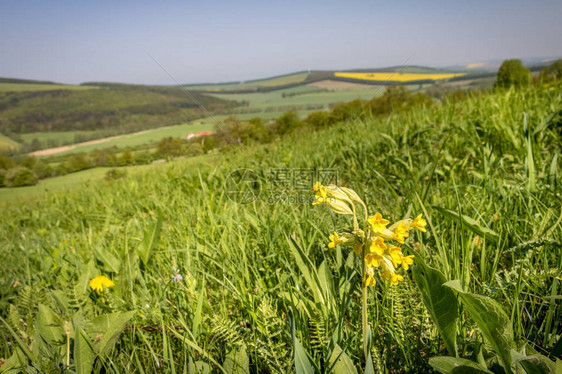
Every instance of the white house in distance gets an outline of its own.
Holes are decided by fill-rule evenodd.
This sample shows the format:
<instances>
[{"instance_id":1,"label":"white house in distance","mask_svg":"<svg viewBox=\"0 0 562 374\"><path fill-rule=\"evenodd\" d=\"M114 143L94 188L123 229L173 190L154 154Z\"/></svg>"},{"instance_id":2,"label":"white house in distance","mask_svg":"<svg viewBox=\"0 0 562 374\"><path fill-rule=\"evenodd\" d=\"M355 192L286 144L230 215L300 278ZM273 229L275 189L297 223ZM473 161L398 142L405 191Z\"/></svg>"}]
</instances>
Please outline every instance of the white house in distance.
<instances>
[{"instance_id":1,"label":"white house in distance","mask_svg":"<svg viewBox=\"0 0 562 374\"><path fill-rule=\"evenodd\" d=\"M187 140L191 139L196 137L197 136L193 133L188 133L185 138Z\"/></svg>"}]
</instances>

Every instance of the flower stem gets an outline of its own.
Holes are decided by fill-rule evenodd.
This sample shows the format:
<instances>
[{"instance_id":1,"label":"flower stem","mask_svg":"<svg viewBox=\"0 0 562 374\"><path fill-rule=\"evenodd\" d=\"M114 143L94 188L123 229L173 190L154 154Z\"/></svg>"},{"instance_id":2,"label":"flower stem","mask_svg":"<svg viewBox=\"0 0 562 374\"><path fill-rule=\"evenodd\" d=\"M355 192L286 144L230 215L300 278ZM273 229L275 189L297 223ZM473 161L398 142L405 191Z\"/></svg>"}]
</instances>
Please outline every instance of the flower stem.
<instances>
[{"instance_id":1,"label":"flower stem","mask_svg":"<svg viewBox=\"0 0 562 374\"><path fill-rule=\"evenodd\" d=\"M366 361L368 354L367 333L368 327L367 304L367 300L368 292L366 283L367 273L366 275L365 256L365 248L363 249L362 264L362 271L363 275L362 280L362 326L363 348Z\"/></svg>"}]
</instances>

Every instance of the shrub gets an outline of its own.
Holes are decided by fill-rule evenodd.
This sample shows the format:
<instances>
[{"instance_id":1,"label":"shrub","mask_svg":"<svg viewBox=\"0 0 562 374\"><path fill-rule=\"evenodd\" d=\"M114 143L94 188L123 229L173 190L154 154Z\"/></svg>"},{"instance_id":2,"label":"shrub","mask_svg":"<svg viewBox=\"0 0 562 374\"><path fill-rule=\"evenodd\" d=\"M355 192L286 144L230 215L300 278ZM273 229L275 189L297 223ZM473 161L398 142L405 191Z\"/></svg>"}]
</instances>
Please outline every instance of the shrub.
<instances>
[{"instance_id":1,"label":"shrub","mask_svg":"<svg viewBox=\"0 0 562 374\"><path fill-rule=\"evenodd\" d=\"M4 169L0 169L0 187L4 187L5 186L4 182L6 173L6 170Z\"/></svg>"},{"instance_id":2,"label":"shrub","mask_svg":"<svg viewBox=\"0 0 562 374\"><path fill-rule=\"evenodd\" d=\"M28 168L19 166L21 167L16 167L9 170L6 173L4 180L5 185L9 187L13 187L28 186L37 184L38 180L37 176Z\"/></svg>"},{"instance_id":3,"label":"shrub","mask_svg":"<svg viewBox=\"0 0 562 374\"><path fill-rule=\"evenodd\" d=\"M126 177L127 172L126 171L126 170L115 169L111 169L107 171L105 177L103 178L107 181L110 181L120 179Z\"/></svg>"},{"instance_id":4,"label":"shrub","mask_svg":"<svg viewBox=\"0 0 562 374\"><path fill-rule=\"evenodd\" d=\"M497 88L524 87L529 85L531 76L529 70L523 66L520 60L514 59L510 60L507 60L503 62L498 71L495 87Z\"/></svg>"}]
</instances>

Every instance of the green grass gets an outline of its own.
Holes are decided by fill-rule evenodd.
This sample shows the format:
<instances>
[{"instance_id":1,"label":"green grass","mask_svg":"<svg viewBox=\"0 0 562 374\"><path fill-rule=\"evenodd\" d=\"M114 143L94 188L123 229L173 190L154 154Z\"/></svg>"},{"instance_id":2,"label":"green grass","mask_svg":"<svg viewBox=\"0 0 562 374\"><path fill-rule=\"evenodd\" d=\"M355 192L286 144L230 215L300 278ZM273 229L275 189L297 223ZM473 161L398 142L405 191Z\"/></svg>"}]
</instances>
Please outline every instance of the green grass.
<instances>
[{"instance_id":1,"label":"green grass","mask_svg":"<svg viewBox=\"0 0 562 374\"><path fill-rule=\"evenodd\" d=\"M40 84L18 83L0 83L0 92L22 92L43 91L66 90L82 90L97 89L97 87L87 86L68 85L60 84Z\"/></svg>"},{"instance_id":2,"label":"green grass","mask_svg":"<svg viewBox=\"0 0 562 374\"><path fill-rule=\"evenodd\" d=\"M364 366L361 336L361 293L360 268L352 251L345 247L328 248L328 234L352 230L350 217L332 214L322 205L274 203L267 196L285 191L270 180L271 170L337 168L339 182L360 194L372 213L379 212L391 222L423 212L428 221L427 233L412 232L402 249L441 272L445 280L459 279L465 291L482 295L499 303L518 341L545 355L553 354L562 330L559 280L562 266L562 203L559 195L561 142L556 114L562 104L561 85L478 95L457 103L445 102L432 108L418 108L386 117L340 124L321 132L295 133L278 142L253 148L231 148L193 160L185 159L140 170L112 183L97 181L61 192L49 192L41 198L3 202L0 229L0 254L5 265L0 268L0 317L0 356L8 358L20 344L40 373L78 365L88 371L91 356L94 372L189 372L190 360L211 365L216 372L233 350L248 354L251 372L292 373L295 341L324 372L337 342L361 373ZM372 334L371 354L377 372L431 372L428 358L448 354L410 273L403 273L405 280L393 288L377 275L377 286L370 289L367 308ZM238 204L229 198L231 171L242 168L253 169L261 185L261 196L250 204ZM457 324L459 355L468 358L483 340L478 326L463 313ZM98 296L88 289L89 280L101 274L111 277L116 286ZM116 346L100 352L101 343L123 330ZM72 326L69 337L72 348L67 358L65 326ZM94 328L103 314L103 333ZM124 318L126 311L135 311L131 320ZM170 280L179 271L182 282ZM474 220L457 219L459 213ZM308 188L300 194L312 196Z\"/></svg>"}]
</instances>

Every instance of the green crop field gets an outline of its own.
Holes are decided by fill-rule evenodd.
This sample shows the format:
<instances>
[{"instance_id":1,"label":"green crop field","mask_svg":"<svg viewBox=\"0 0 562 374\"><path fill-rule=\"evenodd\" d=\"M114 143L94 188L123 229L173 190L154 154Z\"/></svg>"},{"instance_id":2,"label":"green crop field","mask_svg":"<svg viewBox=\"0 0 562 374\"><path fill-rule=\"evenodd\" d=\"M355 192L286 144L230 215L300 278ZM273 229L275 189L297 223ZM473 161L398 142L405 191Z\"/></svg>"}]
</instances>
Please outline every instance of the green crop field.
<instances>
[{"instance_id":1,"label":"green crop field","mask_svg":"<svg viewBox=\"0 0 562 374\"><path fill-rule=\"evenodd\" d=\"M299 130L273 143L252 147L231 147L199 157L147 166L111 182L100 181L104 168L83 173L93 181L71 185L70 179L54 178L0 203L3 217L0 223L0 357L5 358L0 372L117 372L318 373L417 373L456 367L455 372L555 373L555 360L562 356L561 251L562 247L561 152L560 114L562 84L548 86L469 95L466 99L416 107L381 117L337 124L322 131ZM325 186L310 191L314 182L336 173L339 187ZM52 182L52 191L39 191Z\"/></svg>"}]
</instances>

